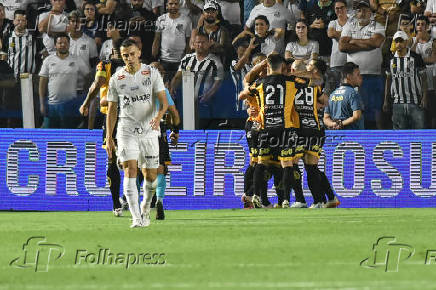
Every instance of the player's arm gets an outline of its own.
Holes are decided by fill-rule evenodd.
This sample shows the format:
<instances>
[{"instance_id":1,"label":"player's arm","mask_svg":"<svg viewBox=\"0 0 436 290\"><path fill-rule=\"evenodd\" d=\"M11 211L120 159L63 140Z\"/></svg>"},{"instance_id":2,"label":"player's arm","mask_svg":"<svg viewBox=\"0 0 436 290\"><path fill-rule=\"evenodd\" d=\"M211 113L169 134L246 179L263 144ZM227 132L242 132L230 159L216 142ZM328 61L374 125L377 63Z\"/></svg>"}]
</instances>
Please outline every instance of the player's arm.
<instances>
[{"instance_id":1,"label":"player's arm","mask_svg":"<svg viewBox=\"0 0 436 290\"><path fill-rule=\"evenodd\" d=\"M89 107L92 100L96 97L98 93L100 88L103 86L106 81L106 78L101 76L97 76L93 83L92 83L90 87L86 98L81 106L79 110L80 112L83 116L87 116L88 114Z\"/></svg>"},{"instance_id":2,"label":"player's arm","mask_svg":"<svg viewBox=\"0 0 436 290\"><path fill-rule=\"evenodd\" d=\"M250 41L250 43L248 47L245 51L243 55L238 61L233 68L236 71L238 71L242 69L249 61L251 53L253 50L253 49L257 47L257 44L255 44L255 39L253 36Z\"/></svg>"},{"instance_id":3,"label":"player's arm","mask_svg":"<svg viewBox=\"0 0 436 290\"><path fill-rule=\"evenodd\" d=\"M244 78L243 83L244 88L248 88L252 82L253 82L257 79L259 75L265 68L267 64L267 60L266 59L264 60L255 66L248 72Z\"/></svg>"},{"instance_id":4,"label":"player's arm","mask_svg":"<svg viewBox=\"0 0 436 290\"><path fill-rule=\"evenodd\" d=\"M109 100L108 105L106 124L106 149L109 159L112 158L112 153L115 148L115 146L114 141L112 137L116 122L118 111L118 103L116 102L110 101Z\"/></svg>"},{"instance_id":5,"label":"player's arm","mask_svg":"<svg viewBox=\"0 0 436 290\"><path fill-rule=\"evenodd\" d=\"M48 77L42 76L40 76L39 83L39 91L40 107L40 111L43 116L44 116L46 112L45 99L47 90L48 82Z\"/></svg>"},{"instance_id":6,"label":"player's arm","mask_svg":"<svg viewBox=\"0 0 436 290\"><path fill-rule=\"evenodd\" d=\"M159 127L160 121L163 117L168 108L168 103L165 90L164 90L157 92L157 97L161 105L159 109L158 113L155 118L153 118L150 122L150 124L153 130L159 130Z\"/></svg>"},{"instance_id":7,"label":"player's arm","mask_svg":"<svg viewBox=\"0 0 436 290\"><path fill-rule=\"evenodd\" d=\"M168 111L171 117L172 128L169 138L170 136L171 143L172 145L176 145L178 141L179 137L179 133L180 119L179 113L176 108L175 105L172 105L168 107Z\"/></svg>"}]
</instances>

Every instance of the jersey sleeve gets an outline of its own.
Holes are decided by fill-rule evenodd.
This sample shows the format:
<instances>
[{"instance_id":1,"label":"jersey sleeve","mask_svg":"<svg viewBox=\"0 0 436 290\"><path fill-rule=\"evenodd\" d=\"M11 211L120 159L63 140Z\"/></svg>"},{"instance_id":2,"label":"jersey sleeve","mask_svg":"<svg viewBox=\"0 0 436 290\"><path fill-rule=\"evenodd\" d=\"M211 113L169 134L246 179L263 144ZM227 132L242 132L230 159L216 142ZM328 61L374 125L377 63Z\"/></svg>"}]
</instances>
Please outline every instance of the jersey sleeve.
<instances>
[{"instance_id":1,"label":"jersey sleeve","mask_svg":"<svg viewBox=\"0 0 436 290\"><path fill-rule=\"evenodd\" d=\"M118 103L119 101L119 96L117 91L116 84L114 77L111 77L110 81L109 82L109 88L108 92L107 97L108 102L114 102Z\"/></svg>"},{"instance_id":2,"label":"jersey sleeve","mask_svg":"<svg viewBox=\"0 0 436 290\"><path fill-rule=\"evenodd\" d=\"M106 70L105 64L102 60L101 62L99 62L96 68L96 71L95 78L102 77L106 79L107 79L108 73Z\"/></svg>"},{"instance_id":3,"label":"jersey sleeve","mask_svg":"<svg viewBox=\"0 0 436 290\"><path fill-rule=\"evenodd\" d=\"M40 71L39 76L46 77L48 78L49 76L49 63L48 65L49 58L47 58L43 61Z\"/></svg>"}]
</instances>

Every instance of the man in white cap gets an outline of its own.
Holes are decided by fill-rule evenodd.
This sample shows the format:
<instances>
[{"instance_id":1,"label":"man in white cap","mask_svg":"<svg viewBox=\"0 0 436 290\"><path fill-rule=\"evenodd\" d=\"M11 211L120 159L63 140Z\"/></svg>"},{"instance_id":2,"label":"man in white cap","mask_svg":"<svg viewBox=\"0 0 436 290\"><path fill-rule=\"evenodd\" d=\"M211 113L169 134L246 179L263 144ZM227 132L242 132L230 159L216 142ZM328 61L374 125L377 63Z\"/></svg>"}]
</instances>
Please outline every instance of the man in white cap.
<instances>
[{"instance_id":1,"label":"man in white cap","mask_svg":"<svg viewBox=\"0 0 436 290\"><path fill-rule=\"evenodd\" d=\"M408 36L405 32L400 30L395 33L393 39L396 45L396 50L395 54L388 63L389 67L385 68L387 76L386 83L385 98L383 108L385 112L389 112L392 103L392 115L393 129L425 129L425 113L424 109L428 108L427 87L427 81L425 75L426 68L421 56L410 50L407 46Z\"/></svg>"}]
</instances>

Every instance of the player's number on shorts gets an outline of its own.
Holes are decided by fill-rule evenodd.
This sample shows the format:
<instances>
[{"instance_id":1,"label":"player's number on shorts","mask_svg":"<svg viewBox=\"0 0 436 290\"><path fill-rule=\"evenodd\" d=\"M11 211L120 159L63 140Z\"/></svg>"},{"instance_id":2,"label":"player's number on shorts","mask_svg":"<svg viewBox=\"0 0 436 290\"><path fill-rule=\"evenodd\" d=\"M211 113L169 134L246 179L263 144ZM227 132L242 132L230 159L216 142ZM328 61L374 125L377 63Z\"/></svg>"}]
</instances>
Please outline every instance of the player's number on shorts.
<instances>
[{"instance_id":1,"label":"player's number on shorts","mask_svg":"<svg viewBox=\"0 0 436 290\"><path fill-rule=\"evenodd\" d=\"M295 104L298 105L313 105L314 97L314 92L313 87L306 87L308 88L301 89L296 95L295 100ZM305 96L305 100L301 97L304 95Z\"/></svg>"},{"instance_id":2,"label":"player's number on shorts","mask_svg":"<svg viewBox=\"0 0 436 290\"><path fill-rule=\"evenodd\" d=\"M281 84L277 84L276 87L272 85L268 85L265 90L267 94L265 100L266 105L275 105L274 98L273 98L276 92L276 88L277 89L280 91L279 94L279 104L276 105L280 105L283 105L284 93L284 89L282 85Z\"/></svg>"}]
</instances>

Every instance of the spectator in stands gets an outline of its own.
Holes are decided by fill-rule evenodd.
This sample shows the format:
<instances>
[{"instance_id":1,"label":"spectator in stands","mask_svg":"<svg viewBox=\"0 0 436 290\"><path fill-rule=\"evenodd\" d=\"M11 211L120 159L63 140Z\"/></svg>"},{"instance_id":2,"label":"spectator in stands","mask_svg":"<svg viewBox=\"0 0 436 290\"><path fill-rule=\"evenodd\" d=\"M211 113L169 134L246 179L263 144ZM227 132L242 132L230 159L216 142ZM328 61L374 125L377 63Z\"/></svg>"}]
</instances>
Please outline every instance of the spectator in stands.
<instances>
[{"instance_id":1,"label":"spectator in stands","mask_svg":"<svg viewBox=\"0 0 436 290\"><path fill-rule=\"evenodd\" d=\"M241 102L238 98L239 94L243 89L243 82L244 78L247 73L251 69L250 60L253 51L257 46L255 43L256 38L251 38L249 43L244 40L240 40L233 43L237 53L237 59L232 60L230 70L235 88L235 97L236 111L244 110Z\"/></svg>"},{"instance_id":2,"label":"spectator in stands","mask_svg":"<svg viewBox=\"0 0 436 290\"><path fill-rule=\"evenodd\" d=\"M251 11L250 16L245 25L245 30L249 30L253 28L255 22L256 16L263 15L267 17L269 21L270 29L279 28L286 32L287 27L291 20L292 16L289 10L285 8L282 4L276 2L276 0L264 0L263 3L258 5ZM284 34L280 42L280 47L284 47L285 42L284 41Z\"/></svg>"},{"instance_id":3,"label":"spectator in stands","mask_svg":"<svg viewBox=\"0 0 436 290\"><path fill-rule=\"evenodd\" d=\"M363 82L359 92L363 99L364 104L365 128L372 129L378 128L382 130L383 126L381 116L381 112L383 101L383 87L384 89L383 79L381 75L382 55L381 47L384 40L384 28L377 22L371 20L371 12L369 0L360 0L357 5L356 21L348 23L343 29L339 43L339 48L341 52L347 53L347 61L352 62L358 65L363 78Z\"/></svg>"},{"instance_id":4,"label":"spectator in stands","mask_svg":"<svg viewBox=\"0 0 436 290\"><path fill-rule=\"evenodd\" d=\"M9 35L10 37L11 32L13 29L13 24L11 20L6 18L5 17L5 8L1 2L0 4L0 51L7 52L8 48L7 46L8 40Z\"/></svg>"},{"instance_id":5,"label":"spectator in stands","mask_svg":"<svg viewBox=\"0 0 436 290\"><path fill-rule=\"evenodd\" d=\"M429 114L426 115L430 119L428 122L428 128L436 128L436 114L431 112L435 112L436 101L435 100L435 77L434 73L436 65L436 43L431 37L429 33L429 27L430 23L427 17L420 15L416 20L416 37L413 42L415 43L411 49L421 56L423 60L426 65L427 87L427 92L430 102L429 107L430 105Z\"/></svg>"},{"instance_id":6,"label":"spectator in stands","mask_svg":"<svg viewBox=\"0 0 436 290\"><path fill-rule=\"evenodd\" d=\"M242 4L237 0L215 0L221 9L221 13L224 20L228 22L230 26L229 29L230 34L231 32L231 38L232 38L240 33L242 29L241 24L242 26L241 19L241 8ZM213 0L208 0L211 1L215 1Z\"/></svg>"},{"instance_id":7,"label":"spectator in stands","mask_svg":"<svg viewBox=\"0 0 436 290\"><path fill-rule=\"evenodd\" d=\"M46 117L43 126L45 128L76 128L80 119L79 108L82 102L77 96L78 86L78 77L81 76L88 82L83 86L87 88L89 83L89 68L81 58L69 54L69 47L70 37L65 34L58 34L55 38L56 53L44 59L40 73L39 93L41 114ZM48 90L48 103L46 98L47 88Z\"/></svg>"},{"instance_id":8,"label":"spectator in stands","mask_svg":"<svg viewBox=\"0 0 436 290\"><path fill-rule=\"evenodd\" d=\"M291 17L292 18L288 19L288 30L295 31L295 28L297 20L301 18L302 12L299 8L299 1L295 0L285 0L284 2L283 0L283 5L289 10ZM279 2L281 1L276 1Z\"/></svg>"},{"instance_id":9,"label":"spectator in stands","mask_svg":"<svg viewBox=\"0 0 436 290\"><path fill-rule=\"evenodd\" d=\"M181 61L181 64L178 71L171 82L171 95L175 96L175 91L181 83L183 70L194 72L195 76L194 91L194 97L198 102L198 107L200 119L199 127L195 129L207 129L210 121L212 109L211 102L221 85L224 75L223 67L219 59L213 54L209 50L213 43L209 40L208 36L200 32L195 37L195 53L186 55Z\"/></svg>"},{"instance_id":10,"label":"spectator in stands","mask_svg":"<svg viewBox=\"0 0 436 290\"><path fill-rule=\"evenodd\" d=\"M23 10L15 10L14 23L15 26L11 36L9 37L7 45L8 51L8 63L13 68L15 76L18 80L21 73L28 73L33 74L38 70L40 65L38 52L41 48L42 44L35 34L31 33L27 28L27 21L26 12Z\"/></svg>"},{"instance_id":11,"label":"spectator in stands","mask_svg":"<svg viewBox=\"0 0 436 290\"><path fill-rule=\"evenodd\" d=\"M191 36L191 49L195 49L195 38L198 33L202 33L209 36L209 45L210 43L209 51L214 54L218 55L221 59L222 63L226 64L226 55L228 55L231 41L229 31L223 26L221 22L218 18L219 9L218 5L214 2L208 2L204 5L202 18L198 23L197 28L193 29Z\"/></svg>"},{"instance_id":12,"label":"spectator in stands","mask_svg":"<svg viewBox=\"0 0 436 290\"><path fill-rule=\"evenodd\" d=\"M180 64L180 62L184 55L190 51L189 43L192 30L192 24L189 17L181 15L179 9L180 7L179 0L168 0L167 5L167 13L159 17L156 25L157 27L153 43L152 54L154 59L160 58L160 64L163 66L167 76L164 80L165 82L172 79L177 71Z\"/></svg>"},{"instance_id":13,"label":"spectator in stands","mask_svg":"<svg viewBox=\"0 0 436 290\"><path fill-rule=\"evenodd\" d=\"M328 105L325 109L323 121L326 126L330 129L360 130L364 129L364 125L362 113L361 99L359 93L353 88L360 86L362 82L362 77L360 74L359 67L353 63L349 62L344 65L342 76L343 81L342 85L338 88L330 95Z\"/></svg>"},{"instance_id":14,"label":"spectator in stands","mask_svg":"<svg viewBox=\"0 0 436 290\"><path fill-rule=\"evenodd\" d=\"M341 80L341 76L342 66L346 63L347 59L347 54L340 51L339 48L339 42L343 28L348 21L347 10L347 4L345 0L337 0L334 4L335 12L338 19L330 21L328 28L328 35L332 40L332 51L330 59L330 68L327 74L327 83L329 94L338 86Z\"/></svg>"},{"instance_id":15,"label":"spectator in stands","mask_svg":"<svg viewBox=\"0 0 436 290\"><path fill-rule=\"evenodd\" d=\"M392 115L393 129L422 129L426 128L425 123L425 113L424 109L428 109L427 80L425 73L426 69L422 58L407 47L408 35L403 31L399 31L395 33L393 38L396 43L396 53L390 60L386 69L387 76L386 80L385 99L383 107L384 112L390 110L393 98Z\"/></svg>"},{"instance_id":16,"label":"spectator in stands","mask_svg":"<svg viewBox=\"0 0 436 290\"><path fill-rule=\"evenodd\" d=\"M180 11L181 15L188 16L191 20L191 24L192 22L194 26L197 24L202 13L203 8L204 4L204 1L200 0L180 0Z\"/></svg>"},{"instance_id":17,"label":"spectator in stands","mask_svg":"<svg viewBox=\"0 0 436 290\"><path fill-rule=\"evenodd\" d=\"M114 44L121 38L120 32L112 22L108 22L106 32L106 36L108 39L104 42L103 43L100 51L99 58L101 61L105 60L109 60L111 55L113 51Z\"/></svg>"},{"instance_id":18,"label":"spectator in stands","mask_svg":"<svg viewBox=\"0 0 436 290\"><path fill-rule=\"evenodd\" d=\"M243 8L244 14L244 23L246 23L250 16L251 12L258 3L258 1L256 0L244 0L244 10Z\"/></svg>"},{"instance_id":19,"label":"spectator in stands","mask_svg":"<svg viewBox=\"0 0 436 290\"><path fill-rule=\"evenodd\" d=\"M104 15L112 15L115 11L119 3L118 4L118 0L103 0L96 4L96 7L99 14Z\"/></svg>"},{"instance_id":20,"label":"spectator in stands","mask_svg":"<svg viewBox=\"0 0 436 290\"><path fill-rule=\"evenodd\" d=\"M267 17L263 15L258 15L255 20L255 34L248 30L245 30L238 35L234 40L233 43L237 43L236 42L244 39L249 42L251 38L255 38L254 44L255 46L253 50L252 49L252 54L260 52L267 55L274 52L282 55L284 51L281 40L284 34L284 30L280 28L270 29L269 21Z\"/></svg>"},{"instance_id":21,"label":"spectator in stands","mask_svg":"<svg viewBox=\"0 0 436 290\"><path fill-rule=\"evenodd\" d=\"M14 12L17 10L22 10L26 11L26 9L30 1L28 0L2 0L1 6L5 8L4 9L6 19L13 20L14 18ZM1 28L1 24L0 26Z\"/></svg>"},{"instance_id":22,"label":"spectator in stands","mask_svg":"<svg viewBox=\"0 0 436 290\"><path fill-rule=\"evenodd\" d=\"M83 3L83 11L85 18L85 24L83 28L83 33L90 37L90 38L94 39L98 49L100 49L102 45L104 34L103 28L99 20L99 16L96 10L96 6L95 6L94 2L87 1Z\"/></svg>"},{"instance_id":23,"label":"spectator in stands","mask_svg":"<svg viewBox=\"0 0 436 290\"><path fill-rule=\"evenodd\" d=\"M12 68L8 64L6 61L7 55L4 51L0 51L0 128L10 128L19 127L17 124L16 119L10 117L11 111L16 110L13 100L11 106L11 98L15 96L9 90L16 86L16 80L14 77L14 72Z\"/></svg>"},{"instance_id":24,"label":"spectator in stands","mask_svg":"<svg viewBox=\"0 0 436 290\"><path fill-rule=\"evenodd\" d=\"M410 9L410 13L413 19L420 15L424 13L426 6L426 0L411 0L409 3Z\"/></svg>"},{"instance_id":25,"label":"spectator in stands","mask_svg":"<svg viewBox=\"0 0 436 290\"><path fill-rule=\"evenodd\" d=\"M329 0L319 0L317 5L310 11L305 10L304 15L306 20L309 25L309 30L308 34L310 38L322 44L319 48L319 57L321 58L328 64L330 60L330 56L332 51L332 42L327 33L329 23L336 18L334 7L335 3Z\"/></svg>"},{"instance_id":26,"label":"spectator in stands","mask_svg":"<svg viewBox=\"0 0 436 290\"><path fill-rule=\"evenodd\" d=\"M56 50L50 50L49 47L53 48L52 44L54 38L57 34L66 32L66 30L68 23L68 19L67 15L64 11L65 5L65 0L50 0L52 6L51 11L40 14L39 17L38 28L39 32L43 34L43 44L47 49L49 54Z\"/></svg>"},{"instance_id":27,"label":"spectator in stands","mask_svg":"<svg viewBox=\"0 0 436 290\"><path fill-rule=\"evenodd\" d=\"M307 22L303 19L299 19L296 24L296 30L297 40L291 42L287 44L285 51L285 57L287 60L290 59L303 60L307 61L311 59L315 59L318 57L319 49L319 45L317 41L311 40L308 37L308 27Z\"/></svg>"},{"instance_id":28,"label":"spectator in stands","mask_svg":"<svg viewBox=\"0 0 436 290\"><path fill-rule=\"evenodd\" d=\"M412 20L409 16L405 15L401 15L400 19L399 28L401 30L405 32L408 36L407 47L411 48L413 44L413 39L415 35L415 33ZM390 48L390 52L393 54L397 53L396 52L396 46L395 48L396 43L393 39Z\"/></svg>"},{"instance_id":29,"label":"spectator in stands","mask_svg":"<svg viewBox=\"0 0 436 290\"><path fill-rule=\"evenodd\" d=\"M143 6L144 8L150 12L152 12L156 17L156 18L161 15L164 7L164 0L145 0ZM132 4L135 0L131 0L132 2ZM136 0L137 1L139 0Z\"/></svg>"}]
</instances>

